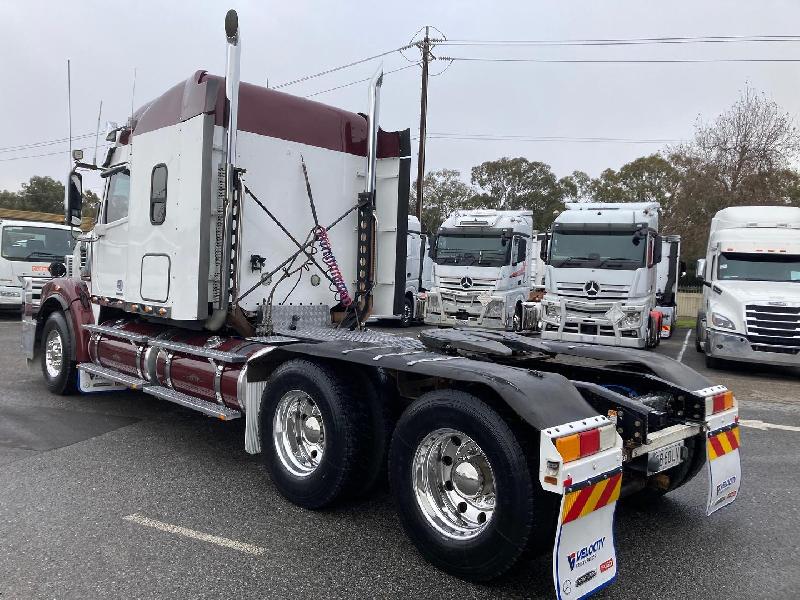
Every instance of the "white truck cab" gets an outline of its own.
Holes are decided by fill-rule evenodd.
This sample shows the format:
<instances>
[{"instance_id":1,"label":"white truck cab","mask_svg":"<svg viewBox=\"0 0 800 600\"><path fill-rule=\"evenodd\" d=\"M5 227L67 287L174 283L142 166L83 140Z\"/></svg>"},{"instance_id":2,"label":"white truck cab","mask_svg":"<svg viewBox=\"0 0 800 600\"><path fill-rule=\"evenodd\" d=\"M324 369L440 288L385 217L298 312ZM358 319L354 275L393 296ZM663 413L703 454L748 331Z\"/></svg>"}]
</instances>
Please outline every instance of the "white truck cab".
<instances>
[{"instance_id":1,"label":"white truck cab","mask_svg":"<svg viewBox=\"0 0 800 600\"><path fill-rule=\"evenodd\" d=\"M697 350L705 352L708 367L717 366L719 359L770 364L800 366L800 208L773 206L728 207L718 212L712 220L706 257L698 261L698 273L703 279L703 304L697 320Z\"/></svg>"},{"instance_id":2,"label":"white truck cab","mask_svg":"<svg viewBox=\"0 0 800 600\"><path fill-rule=\"evenodd\" d=\"M0 225L0 308L4 309L21 310L24 298L25 282L31 282L35 302L37 302L42 286L50 277L48 269L50 264L55 261L63 262L66 255L72 254L74 243L69 227L54 223L13 220L1 220Z\"/></svg>"},{"instance_id":3,"label":"white truck cab","mask_svg":"<svg viewBox=\"0 0 800 600\"><path fill-rule=\"evenodd\" d=\"M532 288L531 267L534 233L531 211L476 210L453 212L440 227L433 250L434 270L434 286L427 296L425 324L443 326L466 325L497 329L526 329L534 327L538 319L535 303L528 302Z\"/></svg>"},{"instance_id":4,"label":"white truck cab","mask_svg":"<svg viewBox=\"0 0 800 600\"><path fill-rule=\"evenodd\" d=\"M545 279L546 290L542 305L542 337L546 339L642 348L655 346L659 342L660 322L656 310L657 265L661 257L662 242L658 232L659 203L567 203L566 208L555 220L552 228Z\"/></svg>"}]
</instances>

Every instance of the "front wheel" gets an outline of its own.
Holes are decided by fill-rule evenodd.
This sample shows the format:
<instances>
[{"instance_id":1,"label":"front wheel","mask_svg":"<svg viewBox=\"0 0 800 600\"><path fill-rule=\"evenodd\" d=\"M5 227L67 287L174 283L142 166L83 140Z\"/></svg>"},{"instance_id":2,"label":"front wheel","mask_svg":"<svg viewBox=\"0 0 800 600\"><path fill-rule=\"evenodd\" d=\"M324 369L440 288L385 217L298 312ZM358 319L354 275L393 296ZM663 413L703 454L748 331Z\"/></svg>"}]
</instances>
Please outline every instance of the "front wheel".
<instances>
[{"instance_id":1,"label":"front wheel","mask_svg":"<svg viewBox=\"0 0 800 600\"><path fill-rule=\"evenodd\" d=\"M72 337L63 312L56 311L50 314L45 322L42 332L41 367L48 389L53 393L61 395L68 395L74 393L77 388L77 374Z\"/></svg>"},{"instance_id":2,"label":"front wheel","mask_svg":"<svg viewBox=\"0 0 800 600\"><path fill-rule=\"evenodd\" d=\"M434 565L458 577L475 581L486 581L505 573L536 540L548 540L556 519L555 506L539 487L529 467L525 452L509 426L493 409L471 394L454 390L440 390L427 393L405 411L395 430L390 451L389 477L403 527L420 552Z\"/></svg>"}]
</instances>

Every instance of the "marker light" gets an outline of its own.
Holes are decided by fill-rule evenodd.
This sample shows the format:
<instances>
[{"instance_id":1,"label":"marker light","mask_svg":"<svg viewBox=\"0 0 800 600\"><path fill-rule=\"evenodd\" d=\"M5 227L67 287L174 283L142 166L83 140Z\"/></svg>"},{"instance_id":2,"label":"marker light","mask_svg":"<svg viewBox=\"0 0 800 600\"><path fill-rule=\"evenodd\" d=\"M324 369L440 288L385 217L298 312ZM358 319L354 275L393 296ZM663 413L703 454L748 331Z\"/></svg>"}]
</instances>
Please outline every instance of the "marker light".
<instances>
[{"instance_id":1,"label":"marker light","mask_svg":"<svg viewBox=\"0 0 800 600\"><path fill-rule=\"evenodd\" d=\"M706 408L706 415L715 414L733 408L735 403L735 399L732 391L726 389L726 391L715 394L711 396L707 396L705 400Z\"/></svg>"},{"instance_id":2,"label":"marker light","mask_svg":"<svg viewBox=\"0 0 800 600\"><path fill-rule=\"evenodd\" d=\"M570 462L590 455L614 446L616 438L616 431L613 424L606 425L555 439L556 448L564 462Z\"/></svg>"}]
</instances>

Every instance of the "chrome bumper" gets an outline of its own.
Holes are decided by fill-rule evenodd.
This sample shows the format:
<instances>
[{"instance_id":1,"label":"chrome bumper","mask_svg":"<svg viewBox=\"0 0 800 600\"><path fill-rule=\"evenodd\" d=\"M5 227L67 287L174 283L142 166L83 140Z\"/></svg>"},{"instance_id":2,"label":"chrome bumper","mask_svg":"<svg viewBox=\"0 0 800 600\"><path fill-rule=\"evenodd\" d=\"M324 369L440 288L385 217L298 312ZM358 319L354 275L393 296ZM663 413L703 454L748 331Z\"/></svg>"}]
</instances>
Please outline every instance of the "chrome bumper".
<instances>
[{"instance_id":1,"label":"chrome bumper","mask_svg":"<svg viewBox=\"0 0 800 600\"><path fill-rule=\"evenodd\" d=\"M708 343L707 352L710 356L726 360L773 365L800 366L800 353L789 353L777 351L782 347L777 346L772 350L755 350L744 334L724 333L718 330L708 329Z\"/></svg>"}]
</instances>

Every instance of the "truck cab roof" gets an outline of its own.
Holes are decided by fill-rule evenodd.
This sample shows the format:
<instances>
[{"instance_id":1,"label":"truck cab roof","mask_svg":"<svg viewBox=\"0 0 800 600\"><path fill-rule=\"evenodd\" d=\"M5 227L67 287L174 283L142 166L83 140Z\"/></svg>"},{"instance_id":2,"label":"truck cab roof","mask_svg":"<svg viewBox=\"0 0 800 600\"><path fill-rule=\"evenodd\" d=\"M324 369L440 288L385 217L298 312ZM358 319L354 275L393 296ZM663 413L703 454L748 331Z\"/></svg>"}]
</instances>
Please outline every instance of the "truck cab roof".
<instances>
[{"instance_id":1,"label":"truck cab roof","mask_svg":"<svg viewBox=\"0 0 800 600\"><path fill-rule=\"evenodd\" d=\"M554 225L565 224L579 225L584 227L596 224L627 224L634 225L643 223L653 230L658 230L658 214L661 206L656 202L644 203L593 203L566 203L567 210L560 213L554 221Z\"/></svg>"}]
</instances>

